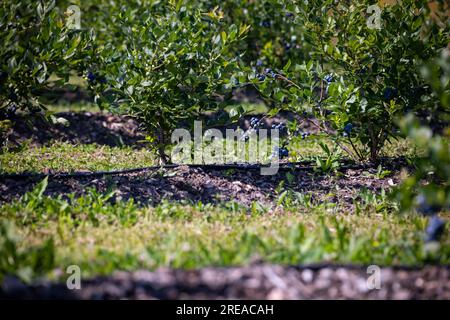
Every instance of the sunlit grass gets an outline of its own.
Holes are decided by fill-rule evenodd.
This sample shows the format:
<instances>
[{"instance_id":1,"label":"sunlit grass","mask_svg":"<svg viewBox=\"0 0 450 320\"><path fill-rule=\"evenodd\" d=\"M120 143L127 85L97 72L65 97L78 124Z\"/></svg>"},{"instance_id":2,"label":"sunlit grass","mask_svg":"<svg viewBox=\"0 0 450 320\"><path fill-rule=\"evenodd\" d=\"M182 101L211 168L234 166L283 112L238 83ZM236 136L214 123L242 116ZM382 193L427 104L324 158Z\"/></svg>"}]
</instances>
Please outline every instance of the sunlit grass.
<instances>
[{"instance_id":1,"label":"sunlit grass","mask_svg":"<svg viewBox=\"0 0 450 320\"><path fill-rule=\"evenodd\" d=\"M256 205L248 209L230 202L215 206L198 203L188 205L164 202L156 207L142 207L131 202L109 202L113 194L105 196L92 191L82 198L71 196L69 200L50 198L40 195L38 190L22 200L0 207L0 219L5 220L14 220L22 239L18 245L18 250L25 250L43 245L49 238L53 239L55 247L55 268L64 270L68 265L80 265L84 277L99 274L109 274L116 270L134 270L140 268L154 269L159 267L194 268L213 266L245 265L257 259L273 263L286 264L305 264L321 262L391 265L419 265L431 261L446 264L450 262L450 237L445 236L438 251L428 252L424 246L423 235L427 219L417 215L400 215L388 210L377 212L368 206L364 213L349 215L343 210L329 212L323 205L290 207L275 206L270 208Z\"/></svg>"},{"instance_id":2,"label":"sunlit grass","mask_svg":"<svg viewBox=\"0 0 450 320\"><path fill-rule=\"evenodd\" d=\"M13 152L5 152L0 155L0 173L38 172L55 171L60 172L83 171L98 171L120 169L150 166L155 164L155 156L149 149L141 149L137 150L127 146L119 147L100 146L95 144L78 145L74 145L67 143L57 142L49 146L37 147L26 147L21 150Z\"/></svg>"}]
</instances>

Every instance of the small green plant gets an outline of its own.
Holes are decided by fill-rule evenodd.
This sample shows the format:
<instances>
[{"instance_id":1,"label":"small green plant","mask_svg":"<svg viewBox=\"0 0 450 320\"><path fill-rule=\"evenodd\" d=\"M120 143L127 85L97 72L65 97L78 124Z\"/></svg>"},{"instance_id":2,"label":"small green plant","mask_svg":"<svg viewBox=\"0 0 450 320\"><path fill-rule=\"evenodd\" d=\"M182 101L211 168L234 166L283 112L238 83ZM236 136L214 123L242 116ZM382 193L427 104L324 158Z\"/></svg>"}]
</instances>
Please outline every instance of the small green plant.
<instances>
[{"instance_id":1,"label":"small green plant","mask_svg":"<svg viewBox=\"0 0 450 320\"><path fill-rule=\"evenodd\" d=\"M383 178L387 177L392 174L392 171L390 170L384 170L382 165L380 164L377 168L377 173L375 175L377 179L385 179Z\"/></svg>"},{"instance_id":2,"label":"small green plant","mask_svg":"<svg viewBox=\"0 0 450 320\"><path fill-rule=\"evenodd\" d=\"M330 149L328 145L321 141L319 144L321 148L324 152L325 154L325 158L318 156L316 158L316 170L321 171L319 172L327 173L336 170L339 166L339 161L341 158L341 150L335 146L333 150Z\"/></svg>"}]
</instances>

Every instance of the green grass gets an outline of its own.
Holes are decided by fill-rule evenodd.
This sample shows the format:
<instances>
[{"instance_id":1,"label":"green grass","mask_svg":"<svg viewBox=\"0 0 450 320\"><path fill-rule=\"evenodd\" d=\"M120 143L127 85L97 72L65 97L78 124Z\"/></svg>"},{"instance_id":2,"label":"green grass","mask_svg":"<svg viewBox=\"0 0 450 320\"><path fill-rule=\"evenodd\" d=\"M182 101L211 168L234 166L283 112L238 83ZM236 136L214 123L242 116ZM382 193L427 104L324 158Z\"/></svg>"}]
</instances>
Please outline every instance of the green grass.
<instances>
[{"instance_id":1,"label":"green grass","mask_svg":"<svg viewBox=\"0 0 450 320\"><path fill-rule=\"evenodd\" d=\"M33 252L38 249L49 269L39 272L50 277L55 276L51 271L75 264L80 266L84 277L100 274L109 274L115 270L134 270L140 268L154 269L159 267L194 268L205 266L224 266L248 264L257 259L273 263L288 264L303 264L323 262L390 265L394 264L415 265L431 262L450 264L450 239L448 235L442 240L440 248L430 251L425 248L423 238L426 219L417 215L400 215L389 209L378 211L368 205L360 214L348 214L343 210L327 210L326 205L263 208L256 203L250 208L245 208L233 203L224 203L220 206L200 204L179 204L164 202L156 207L142 207L131 201L109 201L114 198L114 192L102 195L91 189L84 197L50 198L42 195L45 182L18 201L0 206L0 217L2 221L15 221L16 233L21 240L15 242L15 252ZM0 247L4 260L12 253ZM15 270L21 270L25 267L19 264L14 266Z\"/></svg>"},{"instance_id":2,"label":"green grass","mask_svg":"<svg viewBox=\"0 0 450 320\"><path fill-rule=\"evenodd\" d=\"M74 145L67 143L57 142L49 146L39 147L34 147L24 146L21 150L14 152L5 152L0 154L0 173L38 172L42 172L50 170L62 172L81 171L97 171L130 168L153 165L155 161L154 155L150 150L144 149L137 150L130 147L116 147L102 146L93 144L81 145Z\"/></svg>"},{"instance_id":3,"label":"green grass","mask_svg":"<svg viewBox=\"0 0 450 320\"><path fill-rule=\"evenodd\" d=\"M48 110L49 111L54 113L65 112L99 112L101 111L97 105L93 103L86 102L78 103L72 103L66 102L68 103L62 103L50 105L46 106Z\"/></svg>"},{"instance_id":4,"label":"green grass","mask_svg":"<svg viewBox=\"0 0 450 320\"><path fill-rule=\"evenodd\" d=\"M21 149L13 152L5 151L0 154L0 173L40 172L53 171L67 172L76 171L93 171L123 169L155 165L158 162L153 152L149 149L143 149L137 150L127 146L119 147L100 146L95 144L75 145L69 143L59 142L55 142L47 146L37 147L24 144ZM298 139L292 141L288 147L290 151L290 161L314 160L317 156L324 157L325 155L319 145L319 142L324 142L332 149L333 142L326 137L313 135L304 140ZM387 155L393 157L401 155L412 156L417 153L408 141L404 140L400 140L386 146L383 151L383 155Z\"/></svg>"}]
</instances>

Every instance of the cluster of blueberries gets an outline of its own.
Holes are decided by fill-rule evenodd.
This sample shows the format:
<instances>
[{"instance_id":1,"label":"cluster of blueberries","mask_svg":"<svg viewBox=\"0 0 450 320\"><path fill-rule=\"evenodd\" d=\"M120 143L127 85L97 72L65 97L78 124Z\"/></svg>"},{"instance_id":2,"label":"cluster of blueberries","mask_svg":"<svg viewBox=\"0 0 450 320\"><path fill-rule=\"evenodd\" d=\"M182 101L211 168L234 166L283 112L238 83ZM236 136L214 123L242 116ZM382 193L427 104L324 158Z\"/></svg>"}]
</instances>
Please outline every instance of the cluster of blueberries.
<instances>
[{"instance_id":1,"label":"cluster of blueberries","mask_svg":"<svg viewBox=\"0 0 450 320\"><path fill-rule=\"evenodd\" d=\"M251 133L254 132L258 132L259 128L261 128L264 126L264 122L262 120L255 117L252 117L250 120L250 129L244 133L244 134L241 139L247 141L249 138Z\"/></svg>"},{"instance_id":2,"label":"cluster of blueberries","mask_svg":"<svg viewBox=\"0 0 450 320\"><path fill-rule=\"evenodd\" d=\"M99 77L95 74L93 72L89 71L87 74L87 76L88 82L93 83L96 81L100 82L101 83L106 83L106 78L104 77Z\"/></svg>"},{"instance_id":3,"label":"cluster of blueberries","mask_svg":"<svg viewBox=\"0 0 450 320\"><path fill-rule=\"evenodd\" d=\"M267 28L271 27L271 22L269 20L265 20L261 22L260 21L260 26Z\"/></svg>"},{"instance_id":4,"label":"cluster of blueberries","mask_svg":"<svg viewBox=\"0 0 450 320\"><path fill-rule=\"evenodd\" d=\"M275 78L277 74L278 73L274 72L271 68L266 68L262 74L257 74L257 76L258 80L262 82L263 81L266 79L266 76L273 78Z\"/></svg>"},{"instance_id":5,"label":"cluster of blueberries","mask_svg":"<svg viewBox=\"0 0 450 320\"><path fill-rule=\"evenodd\" d=\"M256 117L252 117L250 120L250 129L243 135L242 139L246 141L248 140L250 135L253 131L257 131L264 126L264 122ZM289 157L289 152L285 145L281 147L275 146L269 159L271 159L277 156L281 159ZM281 122L276 124L272 124L271 129L277 129L281 133L285 133L289 134L288 128L285 123ZM298 129L292 134L295 136L301 136L302 139L306 139L310 134L309 132L301 130L302 129Z\"/></svg>"},{"instance_id":6,"label":"cluster of blueberries","mask_svg":"<svg viewBox=\"0 0 450 320\"><path fill-rule=\"evenodd\" d=\"M289 152L286 147L281 147L275 146L271 155L270 158L271 159L277 156L278 154L278 158L281 159L289 157Z\"/></svg>"},{"instance_id":7,"label":"cluster of blueberries","mask_svg":"<svg viewBox=\"0 0 450 320\"><path fill-rule=\"evenodd\" d=\"M302 141L303 140L307 138L307 137L311 135L310 134L309 132L298 129L294 132L295 137L296 136L301 136Z\"/></svg>"},{"instance_id":8,"label":"cluster of blueberries","mask_svg":"<svg viewBox=\"0 0 450 320\"><path fill-rule=\"evenodd\" d=\"M1 112L0 117L0 118L11 119L15 117L17 109L17 107L15 104L11 104Z\"/></svg>"},{"instance_id":9,"label":"cluster of blueberries","mask_svg":"<svg viewBox=\"0 0 450 320\"><path fill-rule=\"evenodd\" d=\"M285 124L281 122L277 124L274 124L270 127L273 129L277 129L281 132L287 132L287 128Z\"/></svg>"},{"instance_id":10,"label":"cluster of blueberries","mask_svg":"<svg viewBox=\"0 0 450 320\"><path fill-rule=\"evenodd\" d=\"M251 128L256 130L258 128L262 127L264 124L262 120L263 119L259 119L255 117L252 117L250 120L250 126Z\"/></svg>"}]
</instances>

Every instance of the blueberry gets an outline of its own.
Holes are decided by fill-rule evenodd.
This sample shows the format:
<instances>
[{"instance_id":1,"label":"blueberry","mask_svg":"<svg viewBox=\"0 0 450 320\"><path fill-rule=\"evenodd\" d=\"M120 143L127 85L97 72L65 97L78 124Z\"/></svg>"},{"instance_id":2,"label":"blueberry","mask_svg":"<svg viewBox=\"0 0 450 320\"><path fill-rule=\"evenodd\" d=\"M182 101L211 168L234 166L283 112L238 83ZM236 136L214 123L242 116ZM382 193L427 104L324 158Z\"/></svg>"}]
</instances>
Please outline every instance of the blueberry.
<instances>
[{"instance_id":1,"label":"blueberry","mask_svg":"<svg viewBox=\"0 0 450 320\"><path fill-rule=\"evenodd\" d=\"M445 226L445 222L438 217L433 215L430 219L430 220L426 229L426 240L427 242L434 241L438 241L444 232Z\"/></svg>"},{"instance_id":2,"label":"blueberry","mask_svg":"<svg viewBox=\"0 0 450 320\"><path fill-rule=\"evenodd\" d=\"M274 129L276 129L277 125L276 124L272 124L271 128Z\"/></svg>"},{"instance_id":3,"label":"blueberry","mask_svg":"<svg viewBox=\"0 0 450 320\"><path fill-rule=\"evenodd\" d=\"M8 106L5 111L6 111L6 118L10 118L8 119L14 118L14 117L16 114L17 108L15 104L11 104L13 105Z\"/></svg>"},{"instance_id":4,"label":"blueberry","mask_svg":"<svg viewBox=\"0 0 450 320\"><path fill-rule=\"evenodd\" d=\"M258 67L263 65L263 63L261 59L258 59L256 63L256 67L257 65Z\"/></svg>"},{"instance_id":5,"label":"blueberry","mask_svg":"<svg viewBox=\"0 0 450 320\"><path fill-rule=\"evenodd\" d=\"M265 75L258 74L257 76L258 80L262 82L263 81L266 79Z\"/></svg>"},{"instance_id":6,"label":"blueberry","mask_svg":"<svg viewBox=\"0 0 450 320\"><path fill-rule=\"evenodd\" d=\"M328 74L330 75L325 76L324 80L328 83L329 83L333 82L333 78L332 74Z\"/></svg>"},{"instance_id":7,"label":"blueberry","mask_svg":"<svg viewBox=\"0 0 450 320\"><path fill-rule=\"evenodd\" d=\"M267 68L264 70L265 74L269 75L271 77L275 77L276 75L276 74L271 68Z\"/></svg>"},{"instance_id":8,"label":"blueberry","mask_svg":"<svg viewBox=\"0 0 450 320\"><path fill-rule=\"evenodd\" d=\"M357 72L358 75L362 75L366 73L368 69L366 68L368 67L364 67L359 70Z\"/></svg>"},{"instance_id":9,"label":"blueberry","mask_svg":"<svg viewBox=\"0 0 450 320\"><path fill-rule=\"evenodd\" d=\"M294 14L290 12L286 12L285 17L288 18L293 18L294 16Z\"/></svg>"},{"instance_id":10,"label":"blueberry","mask_svg":"<svg viewBox=\"0 0 450 320\"><path fill-rule=\"evenodd\" d=\"M267 20L263 21L259 24L262 26L268 28L271 26L271 22Z\"/></svg>"},{"instance_id":11,"label":"blueberry","mask_svg":"<svg viewBox=\"0 0 450 320\"><path fill-rule=\"evenodd\" d=\"M289 156L289 151L285 148L281 148L277 151L279 151L279 158L285 158Z\"/></svg>"},{"instance_id":12,"label":"blueberry","mask_svg":"<svg viewBox=\"0 0 450 320\"><path fill-rule=\"evenodd\" d=\"M96 78L95 74L90 71L89 71L87 75L88 81L90 82L94 82Z\"/></svg>"},{"instance_id":13,"label":"blueberry","mask_svg":"<svg viewBox=\"0 0 450 320\"><path fill-rule=\"evenodd\" d=\"M396 97L398 93L397 89L388 87L384 89L383 96L384 100L389 101Z\"/></svg>"},{"instance_id":14,"label":"blueberry","mask_svg":"<svg viewBox=\"0 0 450 320\"><path fill-rule=\"evenodd\" d=\"M353 128L353 124L351 123L349 123L345 125L344 130L345 133L350 134Z\"/></svg>"}]
</instances>

